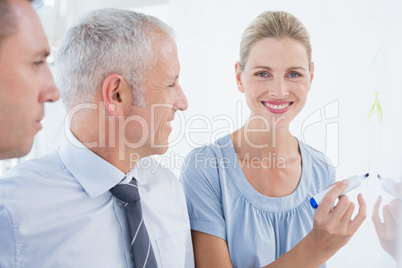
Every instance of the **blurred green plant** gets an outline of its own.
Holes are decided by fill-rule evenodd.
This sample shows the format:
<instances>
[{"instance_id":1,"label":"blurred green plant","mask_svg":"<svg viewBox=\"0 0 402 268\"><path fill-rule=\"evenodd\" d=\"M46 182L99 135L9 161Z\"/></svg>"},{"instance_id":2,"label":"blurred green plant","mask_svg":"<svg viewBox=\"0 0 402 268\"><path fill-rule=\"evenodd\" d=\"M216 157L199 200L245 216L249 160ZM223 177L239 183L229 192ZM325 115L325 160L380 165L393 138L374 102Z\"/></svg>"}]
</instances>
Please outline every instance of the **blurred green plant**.
<instances>
[{"instance_id":1,"label":"blurred green plant","mask_svg":"<svg viewBox=\"0 0 402 268\"><path fill-rule=\"evenodd\" d=\"M373 105L368 115L367 119L370 123L371 122L373 114L374 114L374 110L376 111L378 120L380 122L384 121L383 120L383 114L381 105L379 101L378 94L381 92L375 92L375 100Z\"/></svg>"}]
</instances>

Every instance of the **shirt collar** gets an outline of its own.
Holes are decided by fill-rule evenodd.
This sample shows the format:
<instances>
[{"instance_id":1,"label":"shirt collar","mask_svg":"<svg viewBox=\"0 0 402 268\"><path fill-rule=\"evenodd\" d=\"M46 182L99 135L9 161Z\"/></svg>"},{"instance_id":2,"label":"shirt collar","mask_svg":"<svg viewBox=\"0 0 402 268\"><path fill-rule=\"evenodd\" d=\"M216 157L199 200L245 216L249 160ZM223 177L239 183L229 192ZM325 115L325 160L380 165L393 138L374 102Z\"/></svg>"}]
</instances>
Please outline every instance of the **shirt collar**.
<instances>
[{"instance_id":1,"label":"shirt collar","mask_svg":"<svg viewBox=\"0 0 402 268\"><path fill-rule=\"evenodd\" d=\"M94 198L108 191L125 178L125 174L109 163L94 153L86 147L76 138L72 132L69 129L65 131L66 137L58 150L58 153L63 163L69 171L80 184L88 194L90 197Z\"/></svg>"},{"instance_id":2,"label":"shirt collar","mask_svg":"<svg viewBox=\"0 0 402 268\"><path fill-rule=\"evenodd\" d=\"M137 163L134 168L133 168L128 172L126 173L126 177L118 184L126 184L130 183L133 178L135 178L137 182L137 185L142 185L147 184L146 178L143 177L145 176L139 176L138 163Z\"/></svg>"}]
</instances>

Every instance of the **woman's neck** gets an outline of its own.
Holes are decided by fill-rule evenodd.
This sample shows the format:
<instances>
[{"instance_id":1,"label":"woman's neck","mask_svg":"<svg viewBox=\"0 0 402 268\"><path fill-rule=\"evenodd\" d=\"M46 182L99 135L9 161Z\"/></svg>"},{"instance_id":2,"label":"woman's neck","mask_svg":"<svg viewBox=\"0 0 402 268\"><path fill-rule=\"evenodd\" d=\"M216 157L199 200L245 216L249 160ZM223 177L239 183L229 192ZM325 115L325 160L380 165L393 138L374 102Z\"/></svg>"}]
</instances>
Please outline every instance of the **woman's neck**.
<instances>
[{"instance_id":1,"label":"woman's neck","mask_svg":"<svg viewBox=\"0 0 402 268\"><path fill-rule=\"evenodd\" d=\"M275 155L278 157L290 157L296 154L299 154L298 143L296 139L292 135L287 127L281 128L275 128L267 129L266 127L262 127L250 124L247 124L231 135L236 152L241 156L245 156L246 152L249 156L262 158L271 155Z\"/></svg>"}]
</instances>

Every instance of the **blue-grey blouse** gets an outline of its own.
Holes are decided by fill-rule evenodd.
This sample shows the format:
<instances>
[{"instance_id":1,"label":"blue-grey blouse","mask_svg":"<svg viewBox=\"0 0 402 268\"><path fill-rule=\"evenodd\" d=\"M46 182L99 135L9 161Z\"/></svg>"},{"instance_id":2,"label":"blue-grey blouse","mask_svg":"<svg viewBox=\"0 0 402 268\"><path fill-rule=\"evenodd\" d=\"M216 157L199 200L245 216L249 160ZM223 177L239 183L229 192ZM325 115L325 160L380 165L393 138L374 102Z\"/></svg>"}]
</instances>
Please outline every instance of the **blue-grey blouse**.
<instances>
[{"instance_id":1,"label":"blue-grey blouse","mask_svg":"<svg viewBox=\"0 0 402 268\"><path fill-rule=\"evenodd\" d=\"M312 230L314 210L309 203L309 199L335 181L335 170L325 155L300 141L298 141L302 159L302 172L299 184L294 192L287 196L281 197L268 197L257 192L248 181L244 175L236 155L230 135L226 135L212 144L195 149L187 155L180 179L185 191L191 226L191 229L219 237L227 241L233 267L262 267L274 261L293 247ZM271 158L271 165L275 164Z\"/></svg>"}]
</instances>

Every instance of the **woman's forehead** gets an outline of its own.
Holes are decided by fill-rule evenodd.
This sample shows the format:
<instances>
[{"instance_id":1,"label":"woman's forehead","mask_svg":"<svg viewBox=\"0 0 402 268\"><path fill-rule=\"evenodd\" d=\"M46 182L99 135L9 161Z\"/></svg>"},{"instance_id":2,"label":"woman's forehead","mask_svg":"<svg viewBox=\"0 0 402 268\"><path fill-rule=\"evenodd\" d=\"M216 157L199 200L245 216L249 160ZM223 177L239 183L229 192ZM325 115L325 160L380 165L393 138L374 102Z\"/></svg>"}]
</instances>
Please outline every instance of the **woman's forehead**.
<instances>
[{"instance_id":1,"label":"woman's forehead","mask_svg":"<svg viewBox=\"0 0 402 268\"><path fill-rule=\"evenodd\" d=\"M254 43L250 50L248 59L246 65L250 64L253 65L265 65L269 63L272 65L290 65L308 67L309 62L307 52L305 48L301 42L288 38L265 38Z\"/></svg>"}]
</instances>

